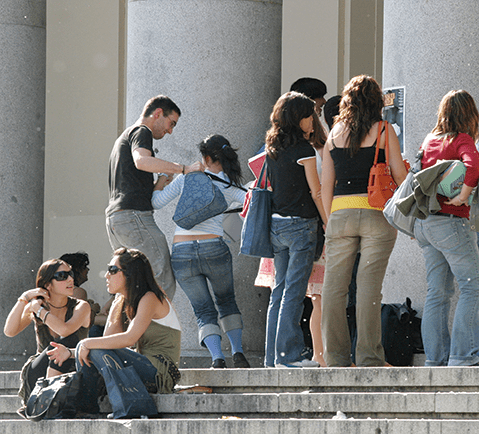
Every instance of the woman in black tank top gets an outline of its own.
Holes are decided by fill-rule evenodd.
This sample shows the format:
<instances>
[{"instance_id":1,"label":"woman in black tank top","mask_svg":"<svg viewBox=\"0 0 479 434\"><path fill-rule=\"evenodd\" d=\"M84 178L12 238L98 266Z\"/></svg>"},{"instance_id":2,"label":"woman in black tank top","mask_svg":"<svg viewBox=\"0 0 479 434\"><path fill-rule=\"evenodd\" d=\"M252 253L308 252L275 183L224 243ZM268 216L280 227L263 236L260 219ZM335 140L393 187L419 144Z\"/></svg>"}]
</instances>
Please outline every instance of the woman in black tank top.
<instances>
[{"instance_id":1,"label":"woman in black tank top","mask_svg":"<svg viewBox=\"0 0 479 434\"><path fill-rule=\"evenodd\" d=\"M369 172L373 163L376 146L384 150L385 135L381 133L379 143L375 142L380 127L381 113L384 104L381 88L373 78L364 75L353 78L343 90L339 113L324 149L322 172L322 199L325 211L329 218L326 233L326 264L323 291L323 312L322 323L326 362L328 366L352 366L351 353L355 354L355 361L358 366L385 366L385 360L381 340L380 320L382 283L391 251L394 247L396 232L383 217L381 209L370 207L367 198L367 191ZM345 307L354 263L358 252L361 253L357 276L356 316L358 333L356 350L351 348ZM404 180L406 174L397 137L392 127L388 124L390 164L393 177L398 185Z\"/></svg>"}]
</instances>

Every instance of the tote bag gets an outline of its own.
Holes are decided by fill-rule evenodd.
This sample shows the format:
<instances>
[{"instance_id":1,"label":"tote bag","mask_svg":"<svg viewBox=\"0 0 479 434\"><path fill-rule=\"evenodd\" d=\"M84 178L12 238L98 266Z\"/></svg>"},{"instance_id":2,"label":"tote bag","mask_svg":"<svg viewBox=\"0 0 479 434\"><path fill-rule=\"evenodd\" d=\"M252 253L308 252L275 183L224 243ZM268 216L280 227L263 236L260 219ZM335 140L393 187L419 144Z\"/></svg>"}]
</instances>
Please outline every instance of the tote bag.
<instances>
[{"instance_id":1,"label":"tote bag","mask_svg":"<svg viewBox=\"0 0 479 434\"><path fill-rule=\"evenodd\" d=\"M273 258L273 248L271 242L270 234L272 207L272 191L268 190L266 186L267 172L267 164L265 160L258 179L257 186L251 189L251 197L249 205L243 225L241 236L240 254L255 257ZM264 176L265 182L261 183ZM260 187L264 184L264 188Z\"/></svg>"},{"instance_id":2,"label":"tote bag","mask_svg":"<svg viewBox=\"0 0 479 434\"><path fill-rule=\"evenodd\" d=\"M102 357L105 364L101 369L101 374L104 379L109 399L112 407L114 419L139 416L144 415L148 416L157 415L158 412L155 404L133 366L125 367L121 367L112 356L106 354Z\"/></svg>"}]
</instances>

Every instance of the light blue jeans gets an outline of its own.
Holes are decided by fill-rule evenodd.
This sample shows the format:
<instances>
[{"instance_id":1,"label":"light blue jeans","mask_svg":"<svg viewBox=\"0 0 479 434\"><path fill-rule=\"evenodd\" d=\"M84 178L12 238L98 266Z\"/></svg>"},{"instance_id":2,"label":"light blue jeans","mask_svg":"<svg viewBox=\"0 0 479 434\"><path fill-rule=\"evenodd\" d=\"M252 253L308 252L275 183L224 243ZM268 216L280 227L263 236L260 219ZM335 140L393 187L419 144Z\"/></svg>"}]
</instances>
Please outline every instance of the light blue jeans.
<instances>
[{"instance_id":1,"label":"light blue jeans","mask_svg":"<svg viewBox=\"0 0 479 434\"><path fill-rule=\"evenodd\" d=\"M194 311L199 329L199 343L204 346L203 342L206 337L214 334L219 336L221 331L218 322L218 316L221 327L225 333L231 330L243 328L242 318L235 299L232 263L232 256L228 247L222 237L211 239L173 243L171 262L176 279L190 301ZM214 300L208 286L209 281Z\"/></svg>"},{"instance_id":2,"label":"light blue jeans","mask_svg":"<svg viewBox=\"0 0 479 434\"><path fill-rule=\"evenodd\" d=\"M479 363L479 255L476 233L471 230L468 219L436 215L432 215L424 220L415 220L415 236L424 253L427 275L427 292L422 321L422 335L426 356L426 366L469 366ZM460 293L454 316L451 335L448 328L450 305L451 298L454 293L454 276L458 284Z\"/></svg>"},{"instance_id":3,"label":"light blue jeans","mask_svg":"<svg viewBox=\"0 0 479 434\"><path fill-rule=\"evenodd\" d=\"M304 347L304 340L300 322L303 309L303 301L306 293L308 281L312 270L317 239L318 218L308 219L297 217L277 218L273 217L271 225L271 241L273 246L275 271L275 286L272 290L267 314L265 356L265 367L272 367L278 364L292 363L300 360L302 351Z\"/></svg>"},{"instance_id":4,"label":"light blue jeans","mask_svg":"<svg viewBox=\"0 0 479 434\"><path fill-rule=\"evenodd\" d=\"M176 289L176 285L173 273L171 268L169 248L166 239L164 235L155 222L152 211L123 210L114 213L106 218L106 225L107 233L112 249L115 250L121 247L134 248L139 250L146 255L151 265L157 282L171 300L173 299Z\"/></svg>"},{"instance_id":5,"label":"light blue jeans","mask_svg":"<svg viewBox=\"0 0 479 434\"><path fill-rule=\"evenodd\" d=\"M157 370L147 357L135 351L125 348L121 349L109 350L98 349L90 350L89 357L92 364L89 368L85 363L82 367L77 359L76 364L77 371L82 373L82 386L78 404L79 410L89 413L99 413L98 400L98 381L100 376L101 368L105 366L104 355L108 354L122 367L133 366L145 386L150 393L156 392L156 378ZM77 345L76 352L80 349Z\"/></svg>"}]
</instances>

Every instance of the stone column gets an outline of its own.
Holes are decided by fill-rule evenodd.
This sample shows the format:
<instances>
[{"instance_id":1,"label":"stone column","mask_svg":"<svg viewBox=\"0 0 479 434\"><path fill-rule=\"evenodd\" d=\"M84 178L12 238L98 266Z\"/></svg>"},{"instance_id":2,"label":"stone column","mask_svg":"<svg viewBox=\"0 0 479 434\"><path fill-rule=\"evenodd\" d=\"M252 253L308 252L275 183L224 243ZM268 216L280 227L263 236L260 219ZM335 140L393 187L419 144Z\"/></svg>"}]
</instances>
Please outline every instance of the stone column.
<instances>
[{"instance_id":1,"label":"stone column","mask_svg":"<svg viewBox=\"0 0 479 434\"><path fill-rule=\"evenodd\" d=\"M189 0L139 1L130 0L128 6L127 76L127 126L136 121L146 100L158 94L168 94L179 106L183 113L173 134L155 143L160 158L183 163L190 163L201 158L196 145L209 134L221 134L227 137L234 147L238 147L244 173L248 180L252 178L245 161L262 146L272 107L280 94L281 56L282 0L257 1L241 0L201 0L193 2ZM270 291L263 288L255 288L253 284L258 266L258 260L238 256L238 244L233 242L230 246L233 255L237 301L243 315L245 352L260 358L264 351L265 315ZM174 300L183 328L182 356L204 356L207 363L208 353L198 345L196 321L187 298L179 287ZM170 219L175 207L171 206L157 214L157 222L171 243L174 225ZM224 335L223 344L226 351L229 347L228 339Z\"/></svg>"},{"instance_id":2,"label":"stone column","mask_svg":"<svg viewBox=\"0 0 479 434\"><path fill-rule=\"evenodd\" d=\"M450 89L466 89L479 102L479 78L478 67L479 55L477 33L477 21L479 17L479 3L474 0L437 0L433 2L425 0L384 1L384 36L383 87L404 86L406 90L405 105L405 146L406 156L411 160L427 134L431 131L436 122L436 114L441 99ZM425 268L422 252L416 242L399 233L396 247L391 258L384 287L385 302L403 302L407 295L412 299L414 307L422 313L426 292Z\"/></svg>"},{"instance_id":3,"label":"stone column","mask_svg":"<svg viewBox=\"0 0 479 434\"><path fill-rule=\"evenodd\" d=\"M2 332L5 319L17 298L24 290L34 287L36 272L42 261L43 243L44 150L45 102L45 76L46 34L45 30L46 0L3 0L0 6L0 72L0 146L1 150L0 169L0 219L1 223L0 246L0 277ZM35 340L30 327L12 340L0 332L0 370L16 368L24 360L26 355L35 352Z\"/></svg>"}]
</instances>

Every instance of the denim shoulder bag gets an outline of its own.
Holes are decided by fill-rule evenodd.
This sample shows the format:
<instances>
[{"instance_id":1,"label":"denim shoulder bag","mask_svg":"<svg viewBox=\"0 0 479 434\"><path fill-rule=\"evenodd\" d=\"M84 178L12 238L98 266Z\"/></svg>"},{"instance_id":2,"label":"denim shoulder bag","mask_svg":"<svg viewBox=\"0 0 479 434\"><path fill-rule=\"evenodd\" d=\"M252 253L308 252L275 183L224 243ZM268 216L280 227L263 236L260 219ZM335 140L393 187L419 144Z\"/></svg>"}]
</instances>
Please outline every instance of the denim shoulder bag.
<instances>
[{"instance_id":1,"label":"denim shoulder bag","mask_svg":"<svg viewBox=\"0 0 479 434\"><path fill-rule=\"evenodd\" d=\"M178 202L173 218L174 222L182 228L188 230L200 223L224 212L228 207L226 200L219 188L215 185L207 174L198 171L186 174L185 177L183 190Z\"/></svg>"}]
</instances>

